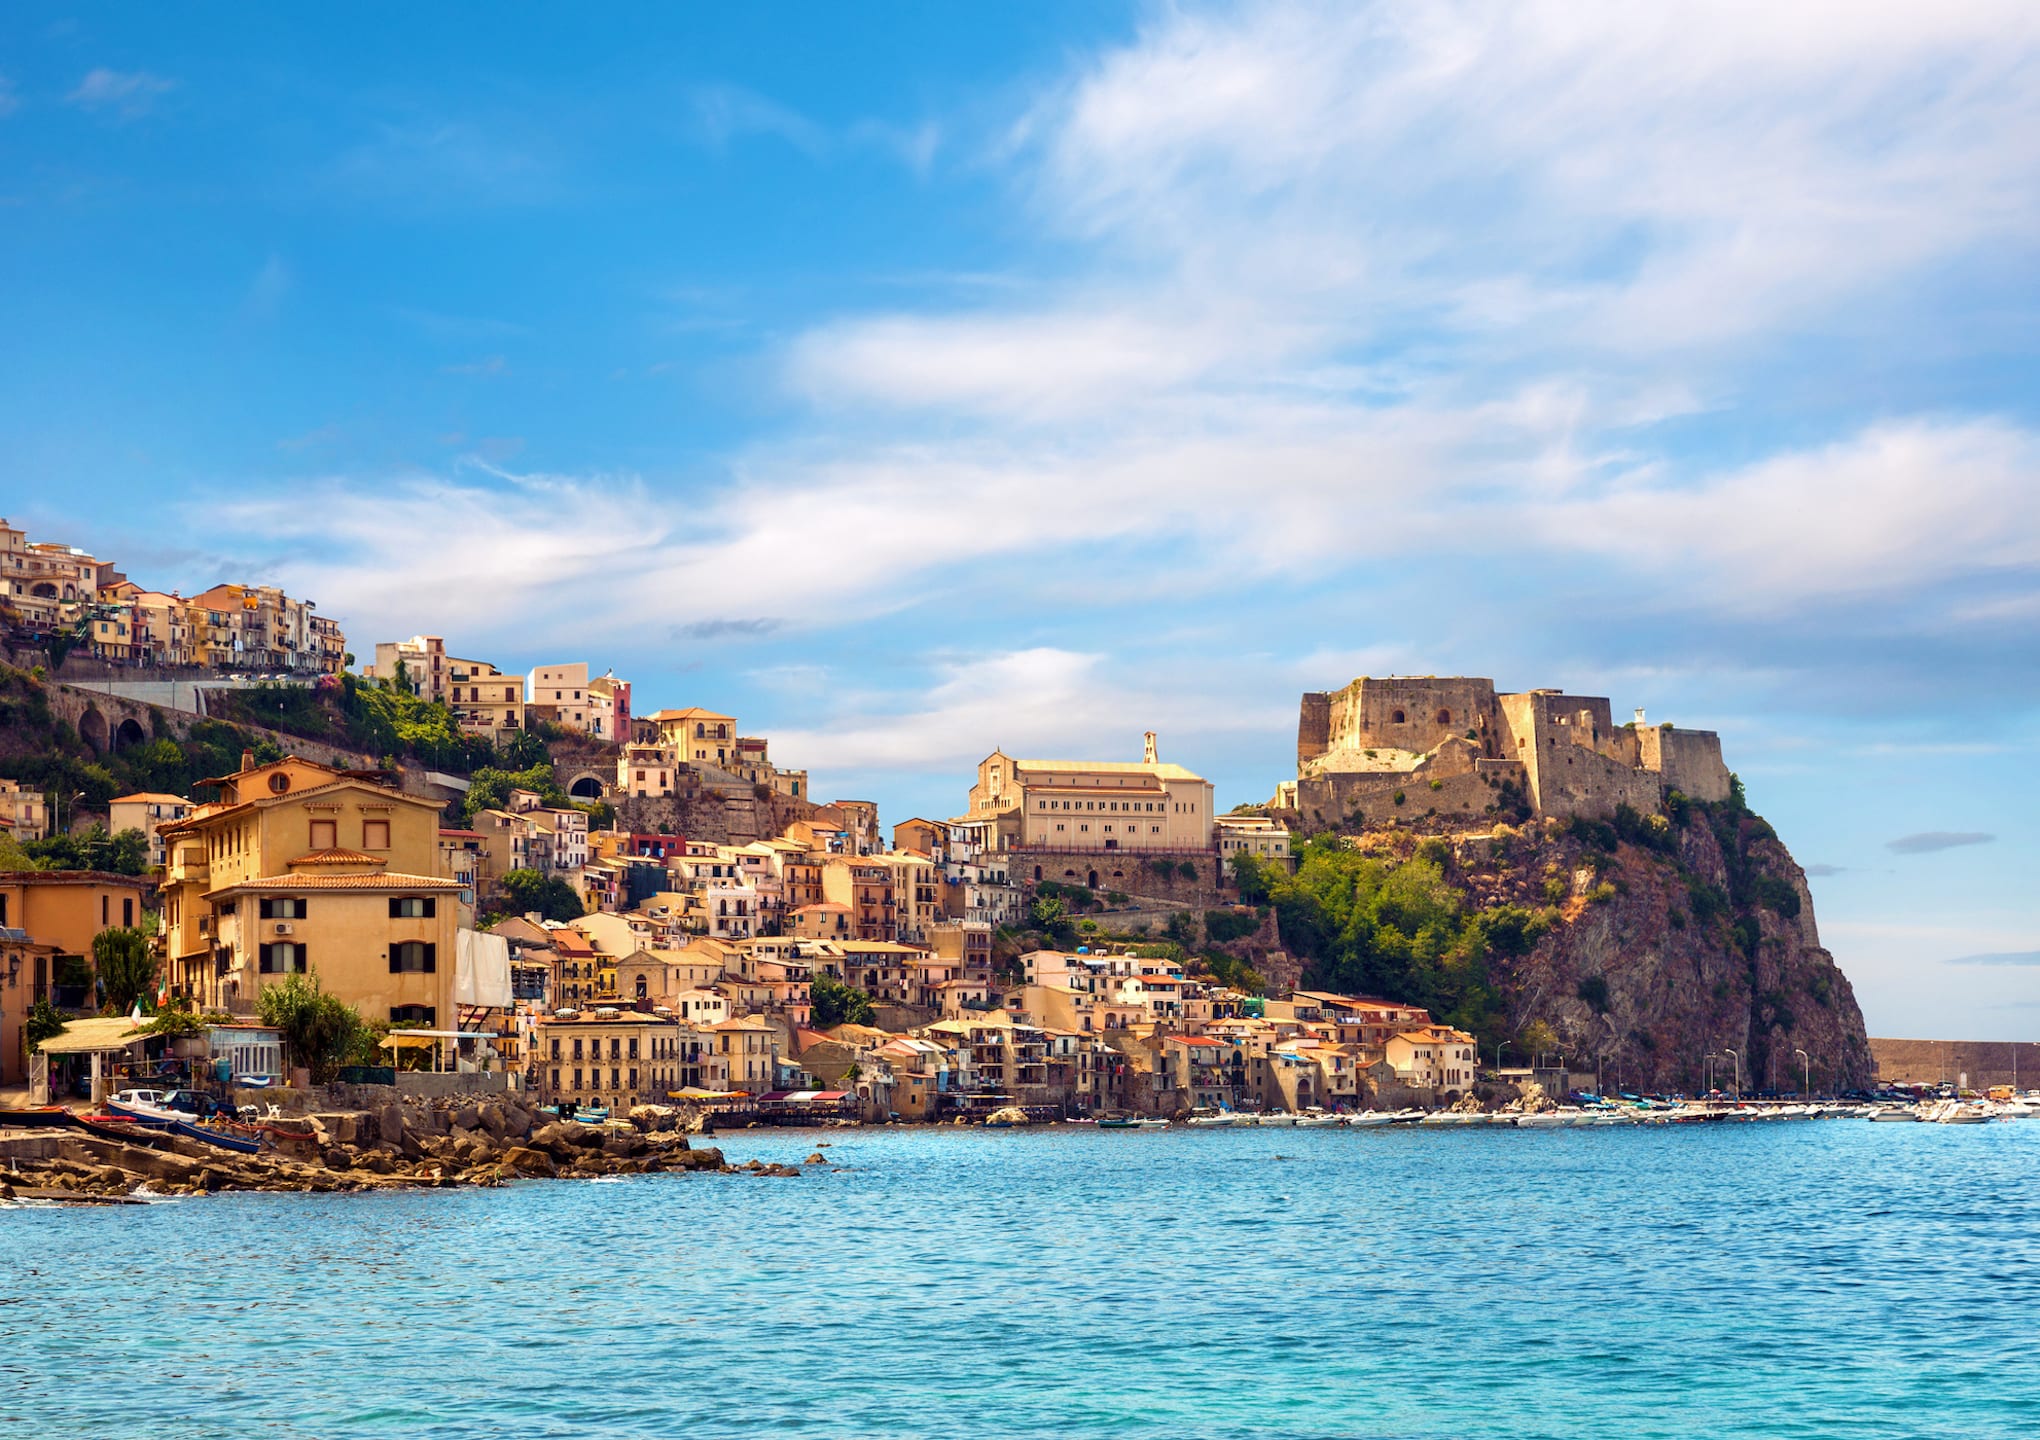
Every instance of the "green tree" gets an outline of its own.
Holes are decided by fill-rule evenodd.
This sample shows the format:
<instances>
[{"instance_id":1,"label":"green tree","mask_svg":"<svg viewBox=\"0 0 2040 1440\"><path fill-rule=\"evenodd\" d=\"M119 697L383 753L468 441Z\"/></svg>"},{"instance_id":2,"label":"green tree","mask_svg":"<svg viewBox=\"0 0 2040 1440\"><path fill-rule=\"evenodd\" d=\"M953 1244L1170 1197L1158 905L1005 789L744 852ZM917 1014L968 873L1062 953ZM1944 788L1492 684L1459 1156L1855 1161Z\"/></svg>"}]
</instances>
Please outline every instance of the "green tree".
<instances>
[{"instance_id":1,"label":"green tree","mask_svg":"<svg viewBox=\"0 0 2040 1440\"><path fill-rule=\"evenodd\" d=\"M1032 903L1032 918L1036 927L1058 944L1068 944L1075 933L1067 902L1059 896L1041 896Z\"/></svg>"},{"instance_id":2,"label":"green tree","mask_svg":"<svg viewBox=\"0 0 2040 1440\"><path fill-rule=\"evenodd\" d=\"M142 997L153 997L158 962L151 953L147 936L138 929L116 927L100 931L92 941L95 970L102 993L103 1009L110 1014L127 1014Z\"/></svg>"},{"instance_id":3,"label":"green tree","mask_svg":"<svg viewBox=\"0 0 2040 1440\"><path fill-rule=\"evenodd\" d=\"M825 1030L844 1023L869 1026L874 1022L875 1010L871 998L866 992L824 974L813 976L810 991L811 1016L814 1026Z\"/></svg>"},{"instance_id":4,"label":"green tree","mask_svg":"<svg viewBox=\"0 0 2040 1440\"><path fill-rule=\"evenodd\" d=\"M54 1006L46 996L38 999L28 1013L24 1025L24 1039L31 1050L43 1041L60 1033L66 1025L66 1016Z\"/></svg>"},{"instance_id":5,"label":"green tree","mask_svg":"<svg viewBox=\"0 0 2040 1440\"><path fill-rule=\"evenodd\" d=\"M49 870L90 870L140 876L148 869L147 841L143 831L131 828L110 836L103 826L96 824L82 832L60 834L28 842L23 847L38 868Z\"/></svg>"},{"instance_id":6,"label":"green tree","mask_svg":"<svg viewBox=\"0 0 2040 1440\"><path fill-rule=\"evenodd\" d=\"M579 918L587 912L582 899L569 883L557 876L546 876L535 870L519 869L506 872L501 885L516 914L538 913L542 918L557 921L567 921Z\"/></svg>"},{"instance_id":7,"label":"green tree","mask_svg":"<svg viewBox=\"0 0 2040 1440\"><path fill-rule=\"evenodd\" d=\"M1525 1026L1520 1035L1519 1046L1535 1060L1557 1049L1560 1039L1551 1026L1541 1019L1537 1019Z\"/></svg>"},{"instance_id":8,"label":"green tree","mask_svg":"<svg viewBox=\"0 0 2040 1440\"><path fill-rule=\"evenodd\" d=\"M1266 865L1257 857L1242 849L1234 853L1228 863L1236 887L1243 903L1258 905L1269 902L1273 883L1280 873L1277 867Z\"/></svg>"},{"instance_id":9,"label":"green tree","mask_svg":"<svg viewBox=\"0 0 2040 1440\"><path fill-rule=\"evenodd\" d=\"M257 1011L263 1024L280 1029L293 1062L307 1067L314 1084L329 1083L338 1067L357 1055L365 1026L362 1016L338 997L323 991L315 974L292 974L260 991Z\"/></svg>"}]
</instances>

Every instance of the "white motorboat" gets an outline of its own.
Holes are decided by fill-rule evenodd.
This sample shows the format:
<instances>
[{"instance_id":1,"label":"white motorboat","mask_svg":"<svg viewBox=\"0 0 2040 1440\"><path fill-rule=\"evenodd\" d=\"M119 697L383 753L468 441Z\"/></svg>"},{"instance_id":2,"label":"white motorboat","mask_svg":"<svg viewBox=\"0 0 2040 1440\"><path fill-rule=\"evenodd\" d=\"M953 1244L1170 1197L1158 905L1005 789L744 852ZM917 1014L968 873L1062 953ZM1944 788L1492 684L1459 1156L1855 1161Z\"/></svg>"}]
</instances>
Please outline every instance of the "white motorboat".
<instances>
[{"instance_id":1,"label":"white motorboat","mask_svg":"<svg viewBox=\"0 0 2040 1440\"><path fill-rule=\"evenodd\" d=\"M1564 1116L1555 1111L1519 1114L1515 1120L1516 1128L1540 1129L1547 1128L1558 1128L1568 1123Z\"/></svg>"},{"instance_id":2,"label":"white motorboat","mask_svg":"<svg viewBox=\"0 0 2040 1440\"><path fill-rule=\"evenodd\" d=\"M1919 1122L1923 1117L1914 1107L1886 1106L1871 1111L1868 1117L1872 1122Z\"/></svg>"},{"instance_id":3,"label":"white motorboat","mask_svg":"<svg viewBox=\"0 0 2040 1440\"><path fill-rule=\"evenodd\" d=\"M1293 1124L1299 1128L1312 1127L1325 1127L1338 1126L1347 1123L1347 1117L1315 1109L1310 1109L1294 1117Z\"/></svg>"},{"instance_id":4,"label":"white motorboat","mask_svg":"<svg viewBox=\"0 0 2040 1440\"><path fill-rule=\"evenodd\" d=\"M1346 1123L1349 1128L1383 1128L1396 1123L1393 1115L1383 1112L1361 1112L1346 1118Z\"/></svg>"},{"instance_id":5,"label":"white motorboat","mask_svg":"<svg viewBox=\"0 0 2040 1440\"><path fill-rule=\"evenodd\" d=\"M1233 1112L1219 1110L1199 1109L1191 1112L1184 1121L1187 1126L1209 1128L1234 1127L1241 1123L1243 1117Z\"/></svg>"},{"instance_id":6,"label":"white motorboat","mask_svg":"<svg viewBox=\"0 0 2040 1440\"><path fill-rule=\"evenodd\" d=\"M1284 1112L1265 1112L1250 1118L1251 1123L1266 1127L1292 1127L1300 1123L1300 1117L1292 1113Z\"/></svg>"}]
</instances>

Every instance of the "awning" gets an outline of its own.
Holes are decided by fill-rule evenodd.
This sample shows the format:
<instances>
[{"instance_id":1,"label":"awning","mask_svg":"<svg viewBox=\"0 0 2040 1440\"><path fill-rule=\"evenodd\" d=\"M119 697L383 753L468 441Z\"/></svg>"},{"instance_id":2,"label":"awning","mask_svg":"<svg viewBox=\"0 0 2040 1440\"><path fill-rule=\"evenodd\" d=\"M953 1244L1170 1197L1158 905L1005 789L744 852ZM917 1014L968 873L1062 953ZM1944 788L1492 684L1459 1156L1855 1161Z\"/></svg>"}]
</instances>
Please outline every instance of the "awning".
<instances>
[{"instance_id":1,"label":"awning","mask_svg":"<svg viewBox=\"0 0 2040 1440\"><path fill-rule=\"evenodd\" d=\"M669 1093L669 1098L688 1100L720 1100L749 1098L745 1092L718 1092L690 1086Z\"/></svg>"},{"instance_id":2,"label":"awning","mask_svg":"<svg viewBox=\"0 0 2040 1440\"><path fill-rule=\"evenodd\" d=\"M72 1019L59 1034L41 1041L36 1049L45 1054L80 1054L124 1051L146 1037L135 1029L134 1022L127 1016Z\"/></svg>"}]
</instances>

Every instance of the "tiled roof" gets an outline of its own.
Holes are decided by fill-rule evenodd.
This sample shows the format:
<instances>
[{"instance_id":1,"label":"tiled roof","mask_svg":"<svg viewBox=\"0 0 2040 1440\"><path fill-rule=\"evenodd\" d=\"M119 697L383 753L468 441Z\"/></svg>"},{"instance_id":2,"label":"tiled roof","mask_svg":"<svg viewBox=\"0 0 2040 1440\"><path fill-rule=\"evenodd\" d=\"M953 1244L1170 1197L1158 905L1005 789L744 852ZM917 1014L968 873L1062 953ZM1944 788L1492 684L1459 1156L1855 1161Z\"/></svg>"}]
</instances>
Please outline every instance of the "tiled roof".
<instances>
[{"instance_id":1,"label":"tiled roof","mask_svg":"<svg viewBox=\"0 0 2040 1440\"><path fill-rule=\"evenodd\" d=\"M460 892L464 887L457 881L397 873L379 873L367 875L293 875L259 878L226 886L207 893L206 898L215 899L237 894L274 891L437 892Z\"/></svg>"},{"instance_id":2,"label":"tiled roof","mask_svg":"<svg viewBox=\"0 0 2040 1440\"><path fill-rule=\"evenodd\" d=\"M333 847L309 852L288 862L293 867L302 865L321 866L358 866L365 865L386 866L387 860L383 857L345 848Z\"/></svg>"}]
</instances>

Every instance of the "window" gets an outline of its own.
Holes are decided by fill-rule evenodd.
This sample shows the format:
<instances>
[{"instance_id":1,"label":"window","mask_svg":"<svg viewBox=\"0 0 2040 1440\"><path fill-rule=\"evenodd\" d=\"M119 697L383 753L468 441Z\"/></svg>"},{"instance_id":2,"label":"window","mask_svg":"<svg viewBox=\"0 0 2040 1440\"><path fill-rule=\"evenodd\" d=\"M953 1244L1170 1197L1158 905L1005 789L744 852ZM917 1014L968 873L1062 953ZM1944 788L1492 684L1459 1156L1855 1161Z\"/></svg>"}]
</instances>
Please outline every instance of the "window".
<instances>
[{"instance_id":1,"label":"window","mask_svg":"<svg viewBox=\"0 0 2040 1440\"><path fill-rule=\"evenodd\" d=\"M392 945L389 952L390 973L436 973L436 945L432 943L411 941Z\"/></svg>"},{"instance_id":2,"label":"window","mask_svg":"<svg viewBox=\"0 0 2040 1440\"><path fill-rule=\"evenodd\" d=\"M307 947L303 944L280 942L260 946L258 950L258 970L264 974L279 974L302 973L307 969Z\"/></svg>"},{"instance_id":3,"label":"window","mask_svg":"<svg viewBox=\"0 0 2040 1440\"><path fill-rule=\"evenodd\" d=\"M613 1060L620 1058L621 1054L621 1041L613 1036L610 1040L610 1058Z\"/></svg>"},{"instance_id":4,"label":"window","mask_svg":"<svg viewBox=\"0 0 2040 1440\"><path fill-rule=\"evenodd\" d=\"M272 897L259 900L259 919L306 919L307 901L301 898L290 898Z\"/></svg>"},{"instance_id":5,"label":"window","mask_svg":"<svg viewBox=\"0 0 2040 1440\"><path fill-rule=\"evenodd\" d=\"M388 850L390 846L390 825L388 820L366 820L363 824L363 844L365 850Z\"/></svg>"},{"instance_id":6,"label":"window","mask_svg":"<svg viewBox=\"0 0 2040 1440\"><path fill-rule=\"evenodd\" d=\"M551 1084L553 1089L557 1090L560 1084L560 1070L556 1068L551 1071Z\"/></svg>"},{"instance_id":7,"label":"window","mask_svg":"<svg viewBox=\"0 0 2040 1440\"><path fill-rule=\"evenodd\" d=\"M131 928L134 923L134 902L132 897L123 897L123 926Z\"/></svg>"},{"instance_id":8,"label":"window","mask_svg":"<svg viewBox=\"0 0 2040 1440\"><path fill-rule=\"evenodd\" d=\"M583 1043L580 1037L576 1037L573 1041L572 1050L572 1056L577 1061L583 1058Z\"/></svg>"},{"instance_id":9,"label":"window","mask_svg":"<svg viewBox=\"0 0 2040 1440\"><path fill-rule=\"evenodd\" d=\"M314 851L337 848L337 822L330 820L312 820L310 824L310 843Z\"/></svg>"},{"instance_id":10,"label":"window","mask_svg":"<svg viewBox=\"0 0 2040 1440\"><path fill-rule=\"evenodd\" d=\"M573 1071L574 1077L574 1089L579 1090L583 1087L583 1071L578 1068Z\"/></svg>"},{"instance_id":11,"label":"window","mask_svg":"<svg viewBox=\"0 0 2040 1440\"><path fill-rule=\"evenodd\" d=\"M391 1007L390 1020L393 1025L415 1025L429 1027L436 1023L436 1007L419 1004L410 1004Z\"/></svg>"},{"instance_id":12,"label":"window","mask_svg":"<svg viewBox=\"0 0 2040 1440\"><path fill-rule=\"evenodd\" d=\"M635 1059L639 1058L639 1040L633 1037L628 1043L627 1056L631 1059Z\"/></svg>"},{"instance_id":13,"label":"window","mask_svg":"<svg viewBox=\"0 0 2040 1440\"><path fill-rule=\"evenodd\" d=\"M101 918L100 923L103 928L110 924L110 896L101 895Z\"/></svg>"},{"instance_id":14,"label":"window","mask_svg":"<svg viewBox=\"0 0 2040 1440\"><path fill-rule=\"evenodd\" d=\"M551 1058L557 1060L561 1058L561 1052L562 1048L560 1039L556 1037L551 1038L550 1048Z\"/></svg>"},{"instance_id":15,"label":"window","mask_svg":"<svg viewBox=\"0 0 2040 1440\"><path fill-rule=\"evenodd\" d=\"M389 901L389 918L433 918L435 914L436 900L431 897L392 897Z\"/></svg>"},{"instance_id":16,"label":"window","mask_svg":"<svg viewBox=\"0 0 2040 1440\"><path fill-rule=\"evenodd\" d=\"M617 1068L612 1068L610 1072L611 1078L610 1084L612 1088L621 1088L621 1071Z\"/></svg>"},{"instance_id":17,"label":"window","mask_svg":"<svg viewBox=\"0 0 2040 1440\"><path fill-rule=\"evenodd\" d=\"M628 1073L629 1088L636 1089L639 1083L639 1072L637 1068L631 1068Z\"/></svg>"}]
</instances>

